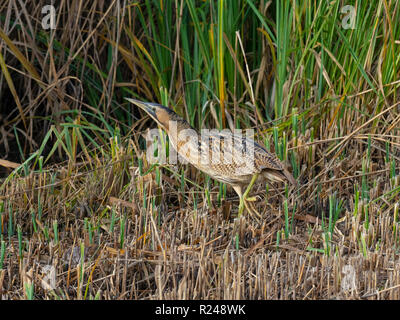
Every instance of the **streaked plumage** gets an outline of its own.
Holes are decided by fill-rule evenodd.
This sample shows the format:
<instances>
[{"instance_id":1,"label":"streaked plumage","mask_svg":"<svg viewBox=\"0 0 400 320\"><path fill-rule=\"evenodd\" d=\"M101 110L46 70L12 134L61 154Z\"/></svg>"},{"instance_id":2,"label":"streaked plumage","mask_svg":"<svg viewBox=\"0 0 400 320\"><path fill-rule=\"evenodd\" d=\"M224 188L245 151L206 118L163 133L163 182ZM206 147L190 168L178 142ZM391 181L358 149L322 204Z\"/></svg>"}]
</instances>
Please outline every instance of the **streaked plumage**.
<instances>
[{"instance_id":1,"label":"streaked plumage","mask_svg":"<svg viewBox=\"0 0 400 320\"><path fill-rule=\"evenodd\" d=\"M295 180L279 159L272 153L251 139L239 134L233 133L229 130L218 131L216 130L202 131L201 135L173 111L165 106L153 103L147 103L132 99L126 99L136 105L145 111L167 132L170 142L181 157L194 166L217 180L230 184L242 199L243 187L249 184L254 176L257 175L257 180L287 181L294 185L297 185ZM171 121L176 121L176 127L170 127Z\"/></svg>"}]
</instances>

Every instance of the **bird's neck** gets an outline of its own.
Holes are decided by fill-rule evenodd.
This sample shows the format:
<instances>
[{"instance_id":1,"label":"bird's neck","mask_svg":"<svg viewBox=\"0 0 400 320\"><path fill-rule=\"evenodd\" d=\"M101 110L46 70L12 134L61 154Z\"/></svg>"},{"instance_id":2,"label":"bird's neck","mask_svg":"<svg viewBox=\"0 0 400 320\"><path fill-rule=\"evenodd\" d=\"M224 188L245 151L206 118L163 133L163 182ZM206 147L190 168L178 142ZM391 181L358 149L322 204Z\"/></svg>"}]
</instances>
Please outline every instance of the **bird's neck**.
<instances>
[{"instance_id":1,"label":"bird's neck","mask_svg":"<svg viewBox=\"0 0 400 320\"><path fill-rule=\"evenodd\" d=\"M164 129L167 133L169 135L177 133L179 134L181 131L186 130L193 130L197 132L187 121L179 117L179 118L174 119L170 119L168 122L163 125Z\"/></svg>"},{"instance_id":2,"label":"bird's neck","mask_svg":"<svg viewBox=\"0 0 400 320\"><path fill-rule=\"evenodd\" d=\"M191 126L187 121L179 117L179 118L169 120L167 125L164 125L164 128L169 137L170 142L171 142L175 149L179 150L182 144L183 144L189 139L187 138L194 135L198 138L198 131Z\"/></svg>"}]
</instances>

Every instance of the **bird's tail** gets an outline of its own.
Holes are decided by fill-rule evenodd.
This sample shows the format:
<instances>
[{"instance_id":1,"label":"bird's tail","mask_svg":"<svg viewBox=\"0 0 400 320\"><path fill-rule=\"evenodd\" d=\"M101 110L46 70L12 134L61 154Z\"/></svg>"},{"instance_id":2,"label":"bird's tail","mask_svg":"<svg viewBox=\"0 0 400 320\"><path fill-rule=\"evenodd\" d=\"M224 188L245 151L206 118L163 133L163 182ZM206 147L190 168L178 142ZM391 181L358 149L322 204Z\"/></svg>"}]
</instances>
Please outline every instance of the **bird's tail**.
<instances>
[{"instance_id":1,"label":"bird's tail","mask_svg":"<svg viewBox=\"0 0 400 320\"><path fill-rule=\"evenodd\" d=\"M265 178L277 182L284 182L288 181L288 182L296 187L297 187L297 183L296 181L290 172L285 168L281 170L269 169L264 169L262 172Z\"/></svg>"}]
</instances>

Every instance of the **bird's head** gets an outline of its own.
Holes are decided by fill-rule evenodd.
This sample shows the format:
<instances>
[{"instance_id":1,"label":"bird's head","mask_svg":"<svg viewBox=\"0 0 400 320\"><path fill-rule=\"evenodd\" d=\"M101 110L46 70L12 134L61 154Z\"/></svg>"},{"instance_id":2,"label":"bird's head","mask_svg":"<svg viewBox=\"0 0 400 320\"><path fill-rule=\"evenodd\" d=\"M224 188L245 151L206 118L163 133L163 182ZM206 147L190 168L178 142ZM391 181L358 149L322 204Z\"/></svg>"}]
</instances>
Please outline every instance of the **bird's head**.
<instances>
[{"instance_id":1,"label":"bird's head","mask_svg":"<svg viewBox=\"0 0 400 320\"><path fill-rule=\"evenodd\" d=\"M129 98L125 98L125 99L141 108L142 109L162 127L168 132L169 128L169 122L174 120L178 117L174 111L162 105L154 103L144 102L134 99Z\"/></svg>"}]
</instances>

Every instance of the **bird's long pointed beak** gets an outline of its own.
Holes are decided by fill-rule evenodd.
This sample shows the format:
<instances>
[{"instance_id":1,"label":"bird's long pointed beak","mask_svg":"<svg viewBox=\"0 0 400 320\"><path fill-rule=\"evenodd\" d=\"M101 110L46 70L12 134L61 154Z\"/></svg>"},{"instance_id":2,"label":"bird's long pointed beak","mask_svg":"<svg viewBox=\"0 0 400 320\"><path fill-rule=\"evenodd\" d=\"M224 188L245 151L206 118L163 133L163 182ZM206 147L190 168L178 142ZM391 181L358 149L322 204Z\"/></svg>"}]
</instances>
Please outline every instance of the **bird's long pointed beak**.
<instances>
[{"instance_id":1,"label":"bird's long pointed beak","mask_svg":"<svg viewBox=\"0 0 400 320\"><path fill-rule=\"evenodd\" d=\"M124 98L128 101L134 104L142 109L147 113L153 118L156 120L157 118L155 113L153 109L149 103L143 102L142 101L130 98Z\"/></svg>"}]
</instances>

